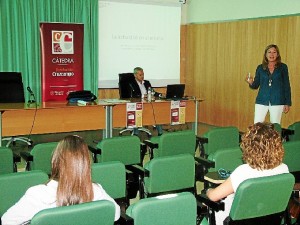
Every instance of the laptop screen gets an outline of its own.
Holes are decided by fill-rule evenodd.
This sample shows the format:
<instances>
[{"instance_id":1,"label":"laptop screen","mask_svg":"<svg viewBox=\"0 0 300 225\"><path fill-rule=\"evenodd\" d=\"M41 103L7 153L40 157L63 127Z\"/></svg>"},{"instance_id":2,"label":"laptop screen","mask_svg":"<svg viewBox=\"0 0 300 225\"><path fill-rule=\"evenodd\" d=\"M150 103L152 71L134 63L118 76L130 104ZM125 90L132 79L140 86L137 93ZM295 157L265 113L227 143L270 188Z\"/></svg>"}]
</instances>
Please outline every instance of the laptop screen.
<instances>
[{"instance_id":1,"label":"laptop screen","mask_svg":"<svg viewBox=\"0 0 300 225\"><path fill-rule=\"evenodd\" d=\"M185 86L185 84L170 84L172 85L167 85L166 98L168 99L172 99L183 98L184 94Z\"/></svg>"}]
</instances>

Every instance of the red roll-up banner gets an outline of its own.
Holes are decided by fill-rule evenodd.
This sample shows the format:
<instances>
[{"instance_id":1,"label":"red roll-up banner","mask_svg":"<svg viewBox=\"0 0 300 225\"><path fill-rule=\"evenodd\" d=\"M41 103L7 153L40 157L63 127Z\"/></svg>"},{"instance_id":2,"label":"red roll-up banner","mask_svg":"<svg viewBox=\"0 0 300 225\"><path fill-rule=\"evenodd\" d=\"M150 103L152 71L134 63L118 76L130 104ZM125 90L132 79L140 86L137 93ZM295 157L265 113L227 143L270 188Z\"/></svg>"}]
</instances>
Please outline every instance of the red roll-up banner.
<instances>
[{"instance_id":1,"label":"red roll-up banner","mask_svg":"<svg viewBox=\"0 0 300 225\"><path fill-rule=\"evenodd\" d=\"M84 26L83 24L60 23L40 23L41 51L42 58L41 62L42 74L42 102L51 101L65 101L69 92L83 90L83 48Z\"/></svg>"}]
</instances>

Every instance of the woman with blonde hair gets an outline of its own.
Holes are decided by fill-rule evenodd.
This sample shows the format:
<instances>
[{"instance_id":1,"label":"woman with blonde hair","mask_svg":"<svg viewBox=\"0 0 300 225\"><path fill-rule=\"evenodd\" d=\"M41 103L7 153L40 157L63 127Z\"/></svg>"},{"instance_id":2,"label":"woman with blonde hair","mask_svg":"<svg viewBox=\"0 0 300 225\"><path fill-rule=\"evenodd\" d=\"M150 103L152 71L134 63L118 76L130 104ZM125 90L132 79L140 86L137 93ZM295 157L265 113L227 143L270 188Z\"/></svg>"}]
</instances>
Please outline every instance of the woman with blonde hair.
<instances>
[{"instance_id":1,"label":"woman with blonde hair","mask_svg":"<svg viewBox=\"0 0 300 225\"><path fill-rule=\"evenodd\" d=\"M280 135L274 128L273 124L263 123L257 123L250 126L242 137L241 147L243 154L243 161L246 163L237 167L232 173L229 178L216 188L207 190L207 195L210 200L217 201L224 199L225 206L225 210L216 213L216 224L221 225L225 219L229 214L236 190L241 183L246 180L252 178L263 177L275 175L289 172L287 165L282 163L284 154L284 151Z\"/></svg>"},{"instance_id":2,"label":"woman with blonde hair","mask_svg":"<svg viewBox=\"0 0 300 225\"><path fill-rule=\"evenodd\" d=\"M108 200L114 203L115 207L115 220L118 220L120 216L120 207L105 191L100 184L94 183L92 182L91 173L91 161L88 146L80 136L71 135L61 139L53 153L52 160L52 170L50 180L45 184L37 185L28 189L23 197L2 216L2 225L23 224L30 221L35 214L44 209L62 206L74 205L86 202L101 200Z\"/></svg>"},{"instance_id":3,"label":"woman with blonde hair","mask_svg":"<svg viewBox=\"0 0 300 225\"><path fill-rule=\"evenodd\" d=\"M281 61L281 57L278 46L274 44L266 46L263 57L262 64L258 65L256 71L254 78L248 75L245 79L251 89L259 89L256 99L255 104L254 123L260 122L264 122L268 111L270 115L270 122L280 124L281 122L282 113L288 113L292 104L291 99L291 90L289 77L288 66Z\"/></svg>"}]
</instances>

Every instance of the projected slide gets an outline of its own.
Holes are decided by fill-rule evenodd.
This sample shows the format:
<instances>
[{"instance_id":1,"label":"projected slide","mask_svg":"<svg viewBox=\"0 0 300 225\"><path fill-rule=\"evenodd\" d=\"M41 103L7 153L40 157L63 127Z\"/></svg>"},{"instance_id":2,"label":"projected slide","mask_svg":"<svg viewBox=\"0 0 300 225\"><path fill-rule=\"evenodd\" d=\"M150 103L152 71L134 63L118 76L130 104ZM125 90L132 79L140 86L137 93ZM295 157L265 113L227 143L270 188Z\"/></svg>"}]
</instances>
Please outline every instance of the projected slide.
<instances>
[{"instance_id":1,"label":"projected slide","mask_svg":"<svg viewBox=\"0 0 300 225\"><path fill-rule=\"evenodd\" d=\"M134 3L125 3L117 2L99 1L99 88L114 88L118 87L118 73L132 72L134 67L138 66L143 68L145 73L145 79L149 80L154 87L160 87L169 84L179 83L180 77L180 28L181 10L180 5L176 6L153 5Z\"/></svg>"}]
</instances>

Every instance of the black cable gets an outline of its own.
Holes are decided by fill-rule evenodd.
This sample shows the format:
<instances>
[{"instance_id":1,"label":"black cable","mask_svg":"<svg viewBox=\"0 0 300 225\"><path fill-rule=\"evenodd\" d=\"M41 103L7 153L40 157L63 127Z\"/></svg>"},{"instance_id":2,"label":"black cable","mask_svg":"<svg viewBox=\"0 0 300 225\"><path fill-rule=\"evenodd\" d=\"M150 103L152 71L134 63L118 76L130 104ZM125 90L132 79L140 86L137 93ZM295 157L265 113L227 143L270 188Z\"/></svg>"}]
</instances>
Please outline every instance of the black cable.
<instances>
[{"instance_id":1,"label":"black cable","mask_svg":"<svg viewBox=\"0 0 300 225\"><path fill-rule=\"evenodd\" d=\"M30 139L33 128L35 123L37 111L37 105L35 101L34 105L35 103L35 110L32 124L28 137L28 138L31 143L31 139Z\"/></svg>"},{"instance_id":2,"label":"black cable","mask_svg":"<svg viewBox=\"0 0 300 225\"><path fill-rule=\"evenodd\" d=\"M35 109L32 125L30 131L28 135L28 138L30 142L32 142L30 138L32 133L33 128L35 123L37 111L37 104L35 96L33 92L30 87L27 87L28 92L30 93L30 98L32 95L33 99L34 100L29 99L28 102L28 106L32 104L35 104Z\"/></svg>"},{"instance_id":3,"label":"black cable","mask_svg":"<svg viewBox=\"0 0 300 225\"><path fill-rule=\"evenodd\" d=\"M154 109L152 102L151 100L150 104L152 108L152 112L154 121L154 125L157 126L156 121Z\"/></svg>"}]
</instances>

